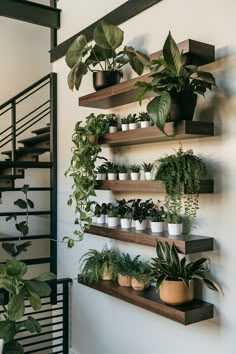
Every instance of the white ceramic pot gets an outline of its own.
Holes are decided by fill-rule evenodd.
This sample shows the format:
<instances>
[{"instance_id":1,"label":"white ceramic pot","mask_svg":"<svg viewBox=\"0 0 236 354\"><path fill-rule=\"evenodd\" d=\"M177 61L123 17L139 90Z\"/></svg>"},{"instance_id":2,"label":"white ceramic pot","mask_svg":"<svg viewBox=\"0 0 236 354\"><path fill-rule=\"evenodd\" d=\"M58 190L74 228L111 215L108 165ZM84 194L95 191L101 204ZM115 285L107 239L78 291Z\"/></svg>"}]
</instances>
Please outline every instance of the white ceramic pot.
<instances>
[{"instance_id":1,"label":"white ceramic pot","mask_svg":"<svg viewBox=\"0 0 236 354\"><path fill-rule=\"evenodd\" d=\"M97 217L96 216L92 216L92 223L97 223Z\"/></svg>"},{"instance_id":2,"label":"white ceramic pot","mask_svg":"<svg viewBox=\"0 0 236 354\"><path fill-rule=\"evenodd\" d=\"M135 226L137 231L142 231L146 229L146 220L143 220L140 224L139 220L136 220L135 222Z\"/></svg>"},{"instance_id":3,"label":"white ceramic pot","mask_svg":"<svg viewBox=\"0 0 236 354\"><path fill-rule=\"evenodd\" d=\"M164 222L152 222L151 220L151 229L153 233L162 233L164 230Z\"/></svg>"},{"instance_id":4,"label":"white ceramic pot","mask_svg":"<svg viewBox=\"0 0 236 354\"><path fill-rule=\"evenodd\" d=\"M134 228L135 228L136 223L134 219L131 219L131 227Z\"/></svg>"},{"instance_id":5,"label":"white ceramic pot","mask_svg":"<svg viewBox=\"0 0 236 354\"><path fill-rule=\"evenodd\" d=\"M109 217L108 215L108 226L111 227L118 227L119 225L119 218L117 217Z\"/></svg>"},{"instance_id":6,"label":"white ceramic pot","mask_svg":"<svg viewBox=\"0 0 236 354\"><path fill-rule=\"evenodd\" d=\"M121 127L122 131L126 131L129 130L129 124L121 124Z\"/></svg>"},{"instance_id":7,"label":"white ceramic pot","mask_svg":"<svg viewBox=\"0 0 236 354\"><path fill-rule=\"evenodd\" d=\"M177 224L168 223L168 231L169 235L174 236L178 236L182 234L183 227L183 223Z\"/></svg>"},{"instance_id":8,"label":"white ceramic pot","mask_svg":"<svg viewBox=\"0 0 236 354\"><path fill-rule=\"evenodd\" d=\"M138 128L138 124L136 123L129 123L129 130L133 130Z\"/></svg>"},{"instance_id":9,"label":"white ceramic pot","mask_svg":"<svg viewBox=\"0 0 236 354\"><path fill-rule=\"evenodd\" d=\"M107 225L108 221L108 216L109 215L105 214L105 222Z\"/></svg>"},{"instance_id":10,"label":"white ceramic pot","mask_svg":"<svg viewBox=\"0 0 236 354\"><path fill-rule=\"evenodd\" d=\"M119 175L119 180L128 180L128 173L119 173L119 174L118 177Z\"/></svg>"},{"instance_id":11,"label":"white ceramic pot","mask_svg":"<svg viewBox=\"0 0 236 354\"><path fill-rule=\"evenodd\" d=\"M95 179L100 180L106 180L106 174L104 173L98 173L97 176L97 178Z\"/></svg>"},{"instance_id":12,"label":"white ceramic pot","mask_svg":"<svg viewBox=\"0 0 236 354\"><path fill-rule=\"evenodd\" d=\"M107 176L108 176L108 180L117 180L117 173L108 173Z\"/></svg>"},{"instance_id":13,"label":"white ceramic pot","mask_svg":"<svg viewBox=\"0 0 236 354\"><path fill-rule=\"evenodd\" d=\"M145 180L151 180L152 179L151 172L146 172L144 173L145 177Z\"/></svg>"},{"instance_id":14,"label":"white ceramic pot","mask_svg":"<svg viewBox=\"0 0 236 354\"><path fill-rule=\"evenodd\" d=\"M125 218L121 218L120 220L121 228L124 229L130 229L131 227L131 219Z\"/></svg>"},{"instance_id":15,"label":"white ceramic pot","mask_svg":"<svg viewBox=\"0 0 236 354\"><path fill-rule=\"evenodd\" d=\"M3 350L3 347L4 343L3 339L0 339L0 354L2 354Z\"/></svg>"},{"instance_id":16,"label":"white ceramic pot","mask_svg":"<svg viewBox=\"0 0 236 354\"><path fill-rule=\"evenodd\" d=\"M100 224L105 224L105 214L100 214L102 215L98 217L97 215L97 223Z\"/></svg>"},{"instance_id":17,"label":"white ceramic pot","mask_svg":"<svg viewBox=\"0 0 236 354\"><path fill-rule=\"evenodd\" d=\"M109 133L112 133L117 132L118 128L115 126L109 126Z\"/></svg>"},{"instance_id":18,"label":"white ceramic pot","mask_svg":"<svg viewBox=\"0 0 236 354\"><path fill-rule=\"evenodd\" d=\"M150 126L150 121L142 121L140 122L141 128L146 128Z\"/></svg>"},{"instance_id":19,"label":"white ceramic pot","mask_svg":"<svg viewBox=\"0 0 236 354\"><path fill-rule=\"evenodd\" d=\"M131 174L131 180L140 180L140 172L137 173L131 172L130 176Z\"/></svg>"}]
</instances>

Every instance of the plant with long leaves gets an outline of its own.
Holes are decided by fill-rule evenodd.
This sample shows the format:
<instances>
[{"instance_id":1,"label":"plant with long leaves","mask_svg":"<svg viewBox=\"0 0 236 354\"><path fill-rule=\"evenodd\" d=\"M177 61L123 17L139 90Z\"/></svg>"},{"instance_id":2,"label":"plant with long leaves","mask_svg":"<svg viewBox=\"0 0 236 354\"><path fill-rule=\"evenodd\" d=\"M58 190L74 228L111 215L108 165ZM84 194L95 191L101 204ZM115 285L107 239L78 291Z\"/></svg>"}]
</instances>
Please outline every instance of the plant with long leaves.
<instances>
[{"instance_id":1,"label":"plant with long leaves","mask_svg":"<svg viewBox=\"0 0 236 354\"><path fill-rule=\"evenodd\" d=\"M140 255L138 255L133 258L131 258L130 254L127 254L123 253L119 255L118 254L117 268L117 272L121 274L122 275L132 275L134 270L137 269L138 264Z\"/></svg>"},{"instance_id":2,"label":"plant with long leaves","mask_svg":"<svg viewBox=\"0 0 236 354\"><path fill-rule=\"evenodd\" d=\"M210 270L209 261L207 258L200 258L193 262L188 262L186 256L180 259L177 248L174 243L170 246L167 242L163 242L157 241L156 251L157 257L152 259L151 264L151 275L154 282L155 280L156 290L158 291L161 285L164 280L177 281L183 281L187 288L189 289L190 283L193 279L197 279L204 285L210 289L219 292L216 286L212 280L210 280L207 274Z\"/></svg>"},{"instance_id":3,"label":"plant with long leaves","mask_svg":"<svg viewBox=\"0 0 236 354\"><path fill-rule=\"evenodd\" d=\"M99 21L95 27L93 34L93 38L95 42L94 46L88 44L87 38L83 34L77 37L67 51L65 60L68 66L71 70L68 76L68 87L73 90L74 87L79 90L83 76L87 74L89 70L92 72L101 71L120 71L123 66L129 63L132 68L138 75L142 74L144 67L149 65L150 61L148 56L144 53L129 46L125 46L122 50L116 51L123 43L124 33L119 27L109 24L104 21Z\"/></svg>"},{"instance_id":4,"label":"plant with long leaves","mask_svg":"<svg viewBox=\"0 0 236 354\"><path fill-rule=\"evenodd\" d=\"M20 208L21 209L25 210L24 220L19 221L19 216L18 218L17 214L13 213L6 218L6 221L14 220L16 229L20 233L19 240L16 242L3 242L2 244L2 248L11 256L15 258L16 257L23 252L26 252L31 245L32 243L28 241L26 242L21 243L21 241L22 237L27 236L29 232L29 209L33 209L34 208L34 204L32 200L28 198L29 186L29 185L24 184L21 190L24 196L24 199L20 198L14 201L14 205Z\"/></svg>"},{"instance_id":5,"label":"plant with long leaves","mask_svg":"<svg viewBox=\"0 0 236 354\"><path fill-rule=\"evenodd\" d=\"M75 202L75 212L77 216L74 223L78 226L74 232L74 236L78 237L79 241L83 239L84 231L88 229L92 222L93 210L93 206L96 202L90 199L96 196L95 190L97 174L96 169L96 163L98 159L103 160L107 160L100 155L102 150L99 141L99 137L107 131L108 127L108 123L103 114L96 116L92 112L86 119L85 125L83 127L81 121L77 122L75 128L72 138L73 145L72 150L72 156L69 169L65 173L66 176L72 177L73 181L72 187L73 191L68 200L68 205L70 206ZM74 243L77 239L73 237L65 236L63 241L67 241L68 247L73 247Z\"/></svg>"},{"instance_id":6,"label":"plant with long leaves","mask_svg":"<svg viewBox=\"0 0 236 354\"><path fill-rule=\"evenodd\" d=\"M150 83L140 81L135 84L135 86L141 88L142 90L138 95L136 99L141 102L143 98L148 92L152 92L158 95L149 102L147 106L147 111L151 117L154 124L166 135L169 136L165 131L165 125L166 121L171 120L170 113L172 99L177 95L184 92L199 94L204 96L207 89L210 90L216 85L215 79L211 73L199 70L197 65L189 65L187 61L189 56L180 51L176 43L169 32L163 47L163 55L151 61L151 65L150 65L152 74L151 77L152 79Z\"/></svg>"},{"instance_id":7,"label":"plant with long leaves","mask_svg":"<svg viewBox=\"0 0 236 354\"><path fill-rule=\"evenodd\" d=\"M29 300L29 302L34 311L40 310L41 306L41 297L49 296L51 292L51 287L45 282L55 279L56 277L53 273L47 272L43 273L36 277L31 279L25 279L24 276L27 272L27 267L25 263L15 260L7 260L5 264L0 264L0 288L3 288L7 292L9 300L7 304L1 304L2 310L0 317L0 336L4 341L4 349L3 354L10 354L15 353L19 354L24 353L23 347L21 345L15 338L18 332L23 329L32 333L41 333L41 327L37 319L36 319L31 316L26 317L25 310L25 300Z\"/></svg>"},{"instance_id":8,"label":"plant with long leaves","mask_svg":"<svg viewBox=\"0 0 236 354\"><path fill-rule=\"evenodd\" d=\"M81 269L80 277L89 283L96 281L102 280L104 273L110 273L114 281L117 275L117 254L114 249L110 249L106 246L100 251L95 249L91 249L81 257L80 262L80 271Z\"/></svg>"}]
</instances>

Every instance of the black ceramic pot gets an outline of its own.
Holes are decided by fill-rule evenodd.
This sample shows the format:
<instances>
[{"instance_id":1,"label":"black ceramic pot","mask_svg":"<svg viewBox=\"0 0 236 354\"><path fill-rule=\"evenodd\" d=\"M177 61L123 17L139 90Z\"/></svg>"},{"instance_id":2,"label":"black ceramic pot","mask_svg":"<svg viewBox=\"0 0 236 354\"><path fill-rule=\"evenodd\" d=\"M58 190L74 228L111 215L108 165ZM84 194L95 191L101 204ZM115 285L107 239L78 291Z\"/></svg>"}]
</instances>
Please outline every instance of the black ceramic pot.
<instances>
[{"instance_id":1,"label":"black ceramic pot","mask_svg":"<svg viewBox=\"0 0 236 354\"><path fill-rule=\"evenodd\" d=\"M116 84L119 83L122 76L122 73L119 71L99 71L93 73L93 86L96 91L100 90L102 89Z\"/></svg>"},{"instance_id":2,"label":"black ceramic pot","mask_svg":"<svg viewBox=\"0 0 236 354\"><path fill-rule=\"evenodd\" d=\"M197 100L197 95L192 93L186 92L182 92L171 96L171 100L170 119L171 121L190 120L194 119L193 118Z\"/></svg>"}]
</instances>

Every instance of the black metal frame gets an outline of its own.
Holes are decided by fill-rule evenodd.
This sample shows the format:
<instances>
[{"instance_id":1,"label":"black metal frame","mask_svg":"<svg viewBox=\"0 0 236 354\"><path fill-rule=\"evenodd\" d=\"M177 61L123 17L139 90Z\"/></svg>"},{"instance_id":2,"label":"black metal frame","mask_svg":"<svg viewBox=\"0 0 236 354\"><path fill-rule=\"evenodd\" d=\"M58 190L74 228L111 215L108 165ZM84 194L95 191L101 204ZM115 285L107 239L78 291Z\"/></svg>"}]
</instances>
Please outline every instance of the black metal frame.
<instances>
[{"instance_id":1,"label":"black metal frame","mask_svg":"<svg viewBox=\"0 0 236 354\"><path fill-rule=\"evenodd\" d=\"M50 59L52 63L59 59L65 55L69 47L76 38L78 36L81 34L85 34L89 42L92 38L94 28L99 21L104 20L115 25L119 25L133 17L152 6L158 3L163 0L128 0L117 8L90 25L71 37L60 44L51 50L50 55Z\"/></svg>"}]
</instances>

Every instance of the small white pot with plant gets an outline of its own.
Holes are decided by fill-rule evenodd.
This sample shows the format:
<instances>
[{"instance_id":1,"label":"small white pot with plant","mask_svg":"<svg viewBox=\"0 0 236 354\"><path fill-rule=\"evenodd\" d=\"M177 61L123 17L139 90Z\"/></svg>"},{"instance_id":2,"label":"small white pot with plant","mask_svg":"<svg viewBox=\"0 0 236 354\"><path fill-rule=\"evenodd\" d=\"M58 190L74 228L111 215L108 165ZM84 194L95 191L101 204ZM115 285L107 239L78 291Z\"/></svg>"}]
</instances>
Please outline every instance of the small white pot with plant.
<instances>
[{"instance_id":1,"label":"small white pot with plant","mask_svg":"<svg viewBox=\"0 0 236 354\"><path fill-rule=\"evenodd\" d=\"M129 166L130 173L131 179L132 180L140 180L140 176L141 166L137 164L133 164Z\"/></svg>"},{"instance_id":2,"label":"small white pot with plant","mask_svg":"<svg viewBox=\"0 0 236 354\"><path fill-rule=\"evenodd\" d=\"M98 203L97 202L95 208L94 213L96 217L96 222L99 224L105 224L106 222L106 204L104 203L101 205Z\"/></svg>"},{"instance_id":3,"label":"small white pot with plant","mask_svg":"<svg viewBox=\"0 0 236 354\"><path fill-rule=\"evenodd\" d=\"M121 119L121 130L124 131L128 131L129 129L129 116L127 117L125 117Z\"/></svg>"},{"instance_id":4,"label":"small white pot with plant","mask_svg":"<svg viewBox=\"0 0 236 354\"><path fill-rule=\"evenodd\" d=\"M128 170L128 166L124 164L120 165L118 165L118 174L119 180L128 180L129 176Z\"/></svg>"},{"instance_id":5,"label":"small white pot with plant","mask_svg":"<svg viewBox=\"0 0 236 354\"><path fill-rule=\"evenodd\" d=\"M151 123L151 118L149 114L147 113L149 112L142 112L140 113L139 114L140 127L142 128L145 128L150 127Z\"/></svg>"},{"instance_id":6,"label":"small white pot with plant","mask_svg":"<svg viewBox=\"0 0 236 354\"><path fill-rule=\"evenodd\" d=\"M106 180L107 170L105 163L101 165L96 168L97 178L95 179L100 180Z\"/></svg>"},{"instance_id":7,"label":"small white pot with plant","mask_svg":"<svg viewBox=\"0 0 236 354\"><path fill-rule=\"evenodd\" d=\"M151 223L151 229L153 233L163 233L164 231L164 221L166 217L166 213L163 206L156 205L150 210L149 215L149 216Z\"/></svg>"},{"instance_id":8,"label":"small white pot with plant","mask_svg":"<svg viewBox=\"0 0 236 354\"><path fill-rule=\"evenodd\" d=\"M107 114L106 117L107 120L109 125L109 133L113 133L118 131L118 119L116 115L114 114Z\"/></svg>"},{"instance_id":9,"label":"small white pot with plant","mask_svg":"<svg viewBox=\"0 0 236 354\"><path fill-rule=\"evenodd\" d=\"M123 200L117 200L119 213L120 220L120 224L122 229L130 229L131 227L131 221L132 209L130 204L132 200L127 202L125 199L121 199Z\"/></svg>"},{"instance_id":10,"label":"small white pot with plant","mask_svg":"<svg viewBox=\"0 0 236 354\"><path fill-rule=\"evenodd\" d=\"M142 164L142 168L144 172L145 180L150 180L152 179L152 175L151 170L152 172L153 164L151 163L145 163L145 162Z\"/></svg>"},{"instance_id":11,"label":"small white pot with plant","mask_svg":"<svg viewBox=\"0 0 236 354\"><path fill-rule=\"evenodd\" d=\"M136 114L130 114L126 117L129 119L129 130L133 130L138 128L138 122L139 120Z\"/></svg>"},{"instance_id":12,"label":"small white pot with plant","mask_svg":"<svg viewBox=\"0 0 236 354\"><path fill-rule=\"evenodd\" d=\"M135 225L136 231L144 231L147 227L147 221L146 219L148 215L149 208L149 204L150 200L148 200L143 202L142 203L140 199L138 199L133 203L133 207L132 216L135 221Z\"/></svg>"},{"instance_id":13,"label":"small white pot with plant","mask_svg":"<svg viewBox=\"0 0 236 354\"><path fill-rule=\"evenodd\" d=\"M110 204L107 210L108 220L108 226L111 227L115 228L119 226L120 221L119 214L119 210L118 206L111 204Z\"/></svg>"},{"instance_id":14,"label":"small white pot with plant","mask_svg":"<svg viewBox=\"0 0 236 354\"><path fill-rule=\"evenodd\" d=\"M117 180L118 174L118 165L115 163L109 161L105 163L107 170L107 176L108 180Z\"/></svg>"}]
</instances>

